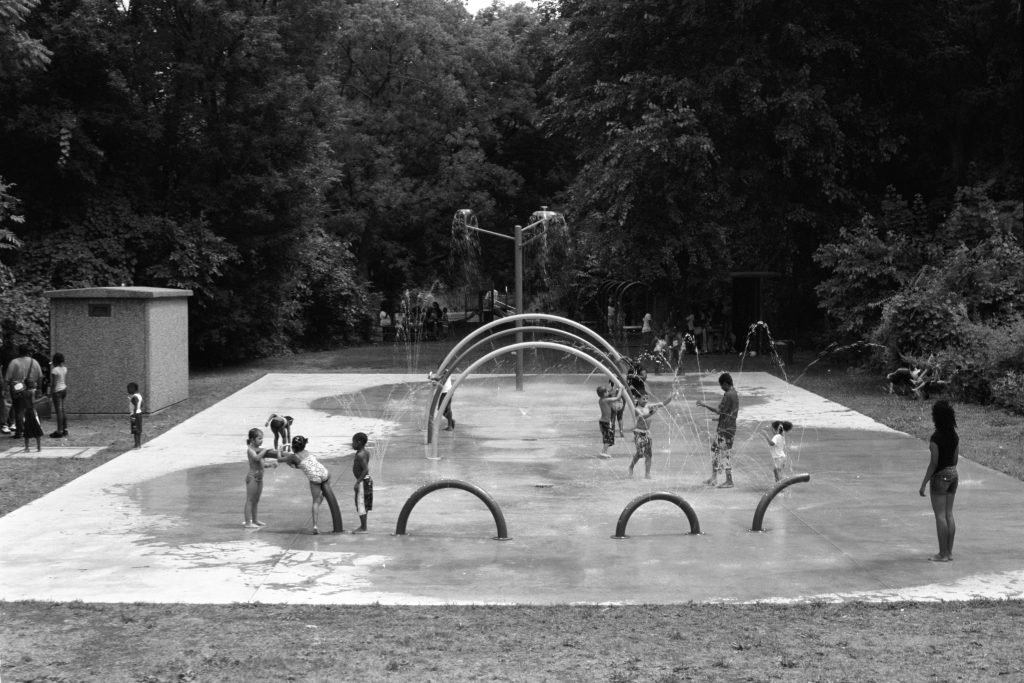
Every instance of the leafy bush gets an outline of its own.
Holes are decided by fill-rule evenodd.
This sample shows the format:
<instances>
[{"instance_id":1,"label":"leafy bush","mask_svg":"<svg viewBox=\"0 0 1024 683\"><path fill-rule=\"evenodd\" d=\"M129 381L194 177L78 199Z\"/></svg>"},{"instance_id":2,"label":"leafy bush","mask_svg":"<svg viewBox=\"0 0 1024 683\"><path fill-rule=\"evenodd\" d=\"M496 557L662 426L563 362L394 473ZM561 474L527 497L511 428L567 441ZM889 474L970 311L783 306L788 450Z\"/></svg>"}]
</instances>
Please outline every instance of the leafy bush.
<instances>
[{"instance_id":1,"label":"leafy bush","mask_svg":"<svg viewBox=\"0 0 1024 683\"><path fill-rule=\"evenodd\" d=\"M935 292L928 289L916 289L897 293L889 298L883 306L881 319L872 336L874 342L885 345L891 352L890 362L895 362L907 357L922 357L948 347L960 348L964 340L963 327L968 321L965 307L950 294L944 297L937 297Z\"/></svg>"},{"instance_id":2,"label":"leafy bush","mask_svg":"<svg viewBox=\"0 0 1024 683\"><path fill-rule=\"evenodd\" d=\"M838 241L821 245L814 254L814 260L831 272L815 289L821 305L835 322L837 330L854 338L863 338L878 324L885 300L910 282L932 252L922 247L922 238L928 229L923 198L917 196L911 205L890 188L880 207L880 215L865 214L856 226L841 229Z\"/></svg>"},{"instance_id":3,"label":"leafy bush","mask_svg":"<svg viewBox=\"0 0 1024 683\"><path fill-rule=\"evenodd\" d=\"M950 380L953 393L961 400L978 403L997 402L995 384L1008 373L1024 371L1024 318L1019 317L997 327L967 322L962 323L959 329L960 342L940 350L920 365L928 365L938 370L940 377Z\"/></svg>"},{"instance_id":4,"label":"leafy bush","mask_svg":"<svg viewBox=\"0 0 1024 683\"><path fill-rule=\"evenodd\" d=\"M838 331L857 337L878 324L885 298L898 290L904 278L900 254L909 251L906 236L890 233L880 234L875 219L871 216L865 216L857 227L851 230L841 229L838 243L822 245L815 254L815 261L832 271L832 275L816 287L820 302L835 320Z\"/></svg>"},{"instance_id":5,"label":"leafy bush","mask_svg":"<svg viewBox=\"0 0 1024 683\"><path fill-rule=\"evenodd\" d=\"M863 334L887 349L882 356L886 366L907 363L931 369L947 380L959 399L976 402L1004 401L1008 373L1024 369L1024 267L1024 250L1016 236L1021 233L1024 203L1017 201L996 202L989 197L986 185L960 189L955 207L933 231L919 220L924 214L898 199L887 198L880 221L866 215L857 228L842 231L838 242L821 246L814 258L833 272L817 290L840 330L852 335Z\"/></svg>"},{"instance_id":6,"label":"leafy bush","mask_svg":"<svg viewBox=\"0 0 1024 683\"><path fill-rule=\"evenodd\" d=\"M300 312L301 332L293 336L293 345L305 348L325 348L339 343L352 343L366 340L377 318L368 287L358 274L354 257L347 243L320 229L313 229L303 238L297 266L300 274L294 293L295 305Z\"/></svg>"},{"instance_id":7,"label":"leafy bush","mask_svg":"<svg viewBox=\"0 0 1024 683\"><path fill-rule=\"evenodd\" d=\"M49 303L47 298L42 295L42 289L38 287L25 286L17 282L7 268L0 265L0 325L2 325L5 342L11 342L15 344L26 343L34 350L47 354L49 349Z\"/></svg>"},{"instance_id":8,"label":"leafy bush","mask_svg":"<svg viewBox=\"0 0 1024 683\"><path fill-rule=\"evenodd\" d=\"M992 402L1018 414L1024 415L1024 371L1018 371L1008 370L993 381L991 386Z\"/></svg>"}]
</instances>

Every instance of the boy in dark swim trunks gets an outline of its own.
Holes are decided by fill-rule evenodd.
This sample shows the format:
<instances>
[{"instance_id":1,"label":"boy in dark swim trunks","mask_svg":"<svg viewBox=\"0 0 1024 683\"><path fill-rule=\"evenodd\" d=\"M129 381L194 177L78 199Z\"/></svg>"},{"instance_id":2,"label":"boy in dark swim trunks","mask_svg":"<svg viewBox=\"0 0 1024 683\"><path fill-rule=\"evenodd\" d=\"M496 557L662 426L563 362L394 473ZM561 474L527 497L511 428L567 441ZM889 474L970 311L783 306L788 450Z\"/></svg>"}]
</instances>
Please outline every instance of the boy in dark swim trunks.
<instances>
[{"instance_id":1,"label":"boy in dark swim trunks","mask_svg":"<svg viewBox=\"0 0 1024 683\"><path fill-rule=\"evenodd\" d=\"M369 466L370 454L365 448L369 437L364 433L360 432L354 435L352 439L352 447L355 452L353 464L353 474L355 478L354 491L355 504L360 521L360 526L352 533L365 533L367 529L367 515L372 506L372 480L369 474Z\"/></svg>"}]
</instances>

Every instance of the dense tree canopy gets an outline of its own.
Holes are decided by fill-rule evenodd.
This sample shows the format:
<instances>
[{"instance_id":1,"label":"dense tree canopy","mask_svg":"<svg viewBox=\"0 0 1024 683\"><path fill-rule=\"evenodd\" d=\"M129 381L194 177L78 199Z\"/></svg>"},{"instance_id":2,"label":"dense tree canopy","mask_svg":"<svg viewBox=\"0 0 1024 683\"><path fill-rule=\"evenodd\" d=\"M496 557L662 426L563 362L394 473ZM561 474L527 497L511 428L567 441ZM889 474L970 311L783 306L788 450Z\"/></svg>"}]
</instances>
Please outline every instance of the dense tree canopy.
<instances>
[{"instance_id":1,"label":"dense tree canopy","mask_svg":"<svg viewBox=\"0 0 1024 683\"><path fill-rule=\"evenodd\" d=\"M725 303L730 270L781 272L778 297L789 303L773 313L792 329L824 303L845 335L865 335L882 323L886 301L913 277L905 263L873 270L906 240L958 249L959 241L929 239L950 226L960 188L972 187L999 206L1022 192L1020 4L1006 0L819 3L737 0L709 3L674 0L568 0L491 8L471 17L457 0L132 0L0 0L0 123L0 256L5 330L45 346L46 289L126 283L191 288L192 351L210 362L351 341L365 337L378 304L419 288L438 292L461 285L450 266L452 214L472 208L485 228L505 233L542 205L553 205L568 217L572 239L546 254L559 268L534 269L528 287L547 306L578 311L601 278L639 280L680 305ZM481 243L487 265L476 289L511 282L511 249ZM895 220L894 200L916 196L906 224ZM848 293L840 281L859 268L872 272ZM921 257L917 270L942 259Z\"/></svg>"}]
</instances>

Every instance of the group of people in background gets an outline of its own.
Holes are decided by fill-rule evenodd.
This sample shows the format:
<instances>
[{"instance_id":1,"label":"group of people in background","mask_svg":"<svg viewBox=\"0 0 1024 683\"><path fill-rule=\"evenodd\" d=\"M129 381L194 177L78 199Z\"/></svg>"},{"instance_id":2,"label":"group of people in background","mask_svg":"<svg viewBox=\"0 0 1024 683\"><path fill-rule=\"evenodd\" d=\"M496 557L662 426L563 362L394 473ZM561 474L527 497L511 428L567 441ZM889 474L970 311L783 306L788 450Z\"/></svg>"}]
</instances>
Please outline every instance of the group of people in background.
<instances>
[{"instance_id":1,"label":"group of people in background","mask_svg":"<svg viewBox=\"0 0 1024 683\"><path fill-rule=\"evenodd\" d=\"M449 323L448 308L443 308L435 300L431 305L423 308L415 306L409 311L403 302L392 316L383 303L378 314L378 321L382 341L435 341L446 339L448 335Z\"/></svg>"},{"instance_id":2,"label":"group of people in background","mask_svg":"<svg viewBox=\"0 0 1024 683\"><path fill-rule=\"evenodd\" d=\"M736 336L725 323L707 309L694 306L687 315L683 316L672 310L664 323L659 323L651 312L645 312L640 321L641 353L658 355L667 363L674 367L678 365L682 356L688 353L727 353L735 350ZM620 332L637 328L624 325L621 312L608 300L606 327L610 338L616 338Z\"/></svg>"},{"instance_id":3,"label":"group of people in background","mask_svg":"<svg viewBox=\"0 0 1024 683\"><path fill-rule=\"evenodd\" d=\"M63 354L56 352L51 360L33 355L29 346L23 344L18 346L16 356L5 353L2 361L3 385L3 412L0 431L18 439L24 439L26 452L30 450L30 441L35 440L36 450L41 451L42 426L36 407L37 398L49 395L57 422L57 429L49 435L54 439L68 436L65 403L67 392L67 370ZM4 346L4 352L10 347Z\"/></svg>"},{"instance_id":4,"label":"group of people in background","mask_svg":"<svg viewBox=\"0 0 1024 683\"><path fill-rule=\"evenodd\" d=\"M731 454L736 433L739 408L739 399L730 373L722 373L717 380L724 394L716 408L699 400L696 405L708 409L717 416L716 432L711 444L711 475L703 484L721 489L734 487ZM668 405L679 395L675 392L665 401L657 402L648 400L645 381L637 382L633 378L640 378L640 371L632 370L627 376L627 388L634 403L634 423L633 436L635 450L628 472L632 477L635 465L643 458L645 465L645 478L650 479L652 462L651 420L656 412ZM602 441L601 458L610 458L608 451L615 442L617 421L619 427L618 434L622 436L622 413L625 402L618 387L611 380L608 387L597 387L600 414L599 425ZM766 436L770 451L775 481L780 481L788 463L785 436L793 427L791 422L779 420L771 422L771 431Z\"/></svg>"},{"instance_id":5,"label":"group of people in background","mask_svg":"<svg viewBox=\"0 0 1024 683\"><path fill-rule=\"evenodd\" d=\"M49 359L33 353L28 345L22 344L17 347L16 355L8 354L9 345L4 345L0 368L3 379L2 387L3 411L0 417L0 432L16 439L24 439L25 452L29 452L33 439L37 453L41 451L43 432L42 424L37 408L37 401L44 396L50 399L56 429L49 434L50 438L61 439L69 437L66 403L68 392L68 370L64 355L58 351ZM141 448L143 411L141 394L137 383L127 383L129 427L135 448Z\"/></svg>"},{"instance_id":6,"label":"group of people in background","mask_svg":"<svg viewBox=\"0 0 1024 683\"><path fill-rule=\"evenodd\" d=\"M712 456L712 476L703 484L720 488L734 487L731 462L731 452L736 432L739 407L739 399L730 373L722 373L718 379L723 395L718 407L713 407L698 400L697 405L713 412L718 416L716 434L711 446ZM646 375L642 366L631 365L627 377L626 387L634 404L634 420L633 437L635 451L627 472L632 478L637 462L644 460L645 478L650 479L653 456L651 433L651 422L655 414L678 397L676 391L664 401L650 401L646 389ZM625 402L619 388L611 380L608 387L598 387L597 392L600 412L599 427L602 438L602 449L598 457L609 458L608 449L615 444L616 421L619 435L622 436L622 414ZM772 423L778 438L775 442L769 437L777 481L785 464L785 442L782 434L793 427L789 422ZM717 483L720 475L724 478L721 484Z\"/></svg>"}]
</instances>

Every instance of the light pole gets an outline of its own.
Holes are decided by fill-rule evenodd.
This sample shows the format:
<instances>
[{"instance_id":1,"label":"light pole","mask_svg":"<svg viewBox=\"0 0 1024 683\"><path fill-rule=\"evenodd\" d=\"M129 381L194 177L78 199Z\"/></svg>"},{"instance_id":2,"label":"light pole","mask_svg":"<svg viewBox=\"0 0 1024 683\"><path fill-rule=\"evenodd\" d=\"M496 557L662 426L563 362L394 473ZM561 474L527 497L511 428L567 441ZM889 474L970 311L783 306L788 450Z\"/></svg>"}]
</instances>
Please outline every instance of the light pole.
<instances>
[{"instance_id":1,"label":"light pole","mask_svg":"<svg viewBox=\"0 0 1024 683\"><path fill-rule=\"evenodd\" d=\"M543 206L531 215L527 226L515 225L512 236L479 228L473 211L463 208L456 213L454 223L465 229L483 233L504 239L511 239L514 243L515 309L517 314L523 313L523 249L537 239L542 238L549 223L556 222L564 223L564 219L560 213L547 210L548 206ZM517 348L515 361L516 391L523 391L524 358L522 348ZM516 320L515 325L518 329L515 340L517 345L523 343L522 320ZM534 229L536 233L528 235Z\"/></svg>"}]
</instances>

